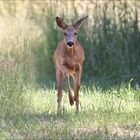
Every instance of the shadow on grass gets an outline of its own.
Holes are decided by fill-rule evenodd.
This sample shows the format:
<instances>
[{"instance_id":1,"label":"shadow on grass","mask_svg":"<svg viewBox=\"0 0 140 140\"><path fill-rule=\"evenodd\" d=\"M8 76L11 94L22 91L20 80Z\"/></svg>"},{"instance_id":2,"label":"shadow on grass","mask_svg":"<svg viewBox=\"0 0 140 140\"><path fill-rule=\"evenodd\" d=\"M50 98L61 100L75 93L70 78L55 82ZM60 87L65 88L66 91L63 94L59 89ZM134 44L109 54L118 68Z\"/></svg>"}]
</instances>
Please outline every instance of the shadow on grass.
<instances>
[{"instance_id":1,"label":"shadow on grass","mask_svg":"<svg viewBox=\"0 0 140 140\"><path fill-rule=\"evenodd\" d=\"M84 123L84 118L88 117L89 113L83 113L77 114L68 112L66 113L67 112L59 114L53 113L39 113L41 114L35 113L28 113L24 115L20 115L7 120L4 130L8 131L10 132L11 138L16 138L16 136L14 133L19 133L16 135L19 135L24 139L96 139L124 139L139 139L140 137L140 132L135 129L131 127L126 125L122 127L120 126L114 126L110 124L106 125L96 124L93 123L92 127L87 125L85 125L86 121ZM93 117L92 117L92 119L97 119ZM8 130L13 130L11 131Z\"/></svg>"}]
</instances>

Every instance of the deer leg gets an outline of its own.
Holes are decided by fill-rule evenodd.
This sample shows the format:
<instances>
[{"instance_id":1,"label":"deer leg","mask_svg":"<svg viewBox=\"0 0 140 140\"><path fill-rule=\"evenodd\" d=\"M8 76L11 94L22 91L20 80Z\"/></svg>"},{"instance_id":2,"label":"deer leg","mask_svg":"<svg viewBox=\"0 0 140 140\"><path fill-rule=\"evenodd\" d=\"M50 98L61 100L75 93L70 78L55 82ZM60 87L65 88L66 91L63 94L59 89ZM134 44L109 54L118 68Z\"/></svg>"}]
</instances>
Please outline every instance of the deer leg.
<instances>
[{"instance_id":1,"label":"deer leg","mask_svg":"<svg viewBox=\"0 0 140 140\"><path fill-rule=\"evenodd\" d=\"M62 95L62 82L63 78L62 80L63 76L62 78L62 73L57 67L56 71L56 75L57 83L58 90L57 101L58 105L57 108L57 112L60 112L61 105Z\"/></svg>"},{"instance_id":2,"label":"deer leg","mask_svg":"<svg viewBox=\"0 0 140 140\"><path fill-rule=\"evenodd\" d=\"M74 99L76 102L76 110L78 113L79 109L79 96L80 84L81 80L82 70L81 69L77 69L79 70L77 71L74 83Z\"/></svg>"},{"instance_id":3,"label":"deer leg","mask_svg":"<svg viewBox=\"0 0 140 140\"><path fill-rule=\"evenodd\" d=\"M69 78L69 74L67 74L69 73L65 74L65 78L68 89L68 93L70 105L73 105L74 103L73 97L71 93L70 86Z\"/></svg>"},{"instance_id":4,"label":"deer leg","mask_svg":"<svg viewBox=\"0 0 140 140\"><path fill-rule=\"evenodd\" d=\"M62 69L66 82L66 84L68 88L68 93L70 105L73 105L74 103L73 97L71 93L70 86L69 78L69 74L66 64L65 60L63 60L62 63Z\"/></svg>"}]
</instances>

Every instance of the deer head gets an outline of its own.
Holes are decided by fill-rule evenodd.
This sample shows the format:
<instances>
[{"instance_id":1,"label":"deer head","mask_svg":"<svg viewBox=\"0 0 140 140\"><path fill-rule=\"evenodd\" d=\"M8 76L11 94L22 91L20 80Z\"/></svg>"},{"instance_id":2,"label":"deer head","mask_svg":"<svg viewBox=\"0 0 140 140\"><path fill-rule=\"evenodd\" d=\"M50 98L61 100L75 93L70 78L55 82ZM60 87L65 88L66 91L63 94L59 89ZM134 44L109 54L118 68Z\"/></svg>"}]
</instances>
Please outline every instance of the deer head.
<instances>
[{"instance_id":1,"label":"deer head","mask_svg":"<svg viewBox=\"0 0 140 140\"><path fill-rule=\"evenodd\" d=\"M56 18L57 25L61 28L64 34L64 39L67 47L72 48L74 45L77 39L77 32L80 26L83 22L88 16L85 16L87 17L82 18L75 23L76 24L71 25L67 25L61 18L57 17Z\"/></svg>"}]
</instances>

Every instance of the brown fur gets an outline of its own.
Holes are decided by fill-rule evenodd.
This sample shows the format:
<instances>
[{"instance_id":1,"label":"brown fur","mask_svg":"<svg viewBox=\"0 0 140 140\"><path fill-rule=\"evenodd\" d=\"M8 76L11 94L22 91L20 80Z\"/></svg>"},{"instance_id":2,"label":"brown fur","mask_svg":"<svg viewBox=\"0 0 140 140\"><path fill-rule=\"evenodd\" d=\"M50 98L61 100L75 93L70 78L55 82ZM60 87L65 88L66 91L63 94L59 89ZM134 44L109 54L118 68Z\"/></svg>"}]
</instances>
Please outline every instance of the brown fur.
<instances>
[{"instance_id":1,"label":"brown fur","mask_svg":"<svg viewBox=\"0 0 140 140\"><path fill-rule=\"evenodd\" d=\"M56 76L58 87L58 100L57 98L58 106L58 112L60 109L62 97L62 82L64 78L65 78L68 89L69 94L69 100L71 105L75 104L74 103L75 100L76 102L76 109L78 112L79 108L79 94L78 94L80 87L81 78L82 72L82 68L83 62L85 58L84 55L84 51L81 45L77 40L75 36L74 40L75 40L73 47L68 47L66 43L66 39L62 40L58 45L55 51L53 58L55 64L56 72ZM74 27L66 25L60 18L58 22L60 22L60 24L58 23L58 26L62 28L64 32L68 31L75 32L75 31ZM70 88L69 75L72 76L74 83L74 97L72 96ZM68 29L71 28L71 30Z\"/></svg>"}]
</instances>

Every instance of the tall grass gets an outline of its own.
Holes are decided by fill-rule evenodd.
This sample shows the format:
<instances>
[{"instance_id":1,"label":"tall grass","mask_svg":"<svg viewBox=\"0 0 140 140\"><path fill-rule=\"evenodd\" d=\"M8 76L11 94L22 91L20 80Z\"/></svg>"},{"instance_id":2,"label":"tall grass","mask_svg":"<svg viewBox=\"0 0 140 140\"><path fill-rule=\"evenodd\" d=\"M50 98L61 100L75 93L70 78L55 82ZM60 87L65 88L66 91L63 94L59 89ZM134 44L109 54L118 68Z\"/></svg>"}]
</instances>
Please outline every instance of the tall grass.
<instances>
[{"instance_id":1,"label":"tall grass","mask_svg":"<svg viewBox=\"0 0 140 140\"><path fill-rule=\"evenodd\" d=\"M41 16L36 9L32 9L30 17L26 20L20 20L15 16L9 19L9 20L1 18L0 57L0 85L1 99L0 97L3 113L1 114L6 114L5 110L12 110L12 105L22 110L16 101L19 101L23 105L22 91L24 87L36 82L48 85L54 83L55 73L54 66L52 57L58 43L63 37L63 35L55 23L55 16L61 16L68 23L74 23L79 17L80 19L78 8L74 2L69 3L73 8L72 12L74 16L69 16L70 8L64 3L65 8L69 11L64 14L60 7L59 9L53 8L61 5L58 3L50 2L49 6L45 3L46 6L43 10ZM95 2L91 10L89 6L84 7L85 11L84 15L89 15L89 18L81 28L78 34L78 38L83 46L84 47L86 59L83 68L83 81L92 81L97 78L99 80L104 81L104 79L115 81L130 81L131 78L138 86L140 77L140 46L139 48L140 40L140 33L138 15L139 12L138 7L134 2L125 2L117 1L119 2L110 1L110 3L104 2Z\"/></svg>"},{"instance_id":2,"label":"tall grass","mask_svg":"<svg viewBox=\"0 0 140 140\"><path fill-rule=\"evenodd\" d=\"M15 16L9 20L1 19L0 55L0 74L1 102L5 101L2 96L7 94L8 97L13 97L13 100L15 99L14 94L16 92L18 93L20 99L20 93L24 86L30 83L38 82L47 84L52 82L55 76L54 66L52 57L55 50L59 41L63 38L63 35L59 29L56 25L55 21L55 17L59 15L68 23L74 22L79 18L78 8L74 2L69 3L73 8L73 17L68 16L69 14L70 8L64 4L65 8L69 11L64 14L60 7L59 9L53 8L61 4L59 3L50 2L49 6L45 2L46 6L43 11L41 16L36 9L32 9L31 16L27 21L20 21L17 17L17 20ZM84 15L89 15L89 19L85 23L78 33L79 39L84 48L86 57L85 62L83 68L83 81L91 81L96 78L99 79L105 79L113 81L128 81L132 78L135 83L139 84L140 74L140 46L139 48L140 40L140 33L138 15L139 12L138 7L134 2L125 2L117 1L119 2L110 1L109 3L105 2L94 2L94 8L91 10L89 6L84 7L85 11ZM11 104L7 105L3 103L3 107L11 106ZM14 101L11 100L12 104Z\"/></svg>"},{"instance_id":3,"label":"tall grass","mask_svg":"<svg viewBox=\"0 0 140 140\"><path fill-rule=\"evenodd\" d=\"M80 41L84 48L86 57L84 65L83 78L84 81L88 80L93 81L93 79L101 79L101 81L104 79L113 81L117 82L121 82L128 81L133 78L133 82L139 83L140 75L140 64L139 60L140 46L139 48L140 40L140 33L139 12L140 14L139 6L139 2L131 1L114 1L112 0L108 2L98 1L91 2L93 1L81 2L67 1L63 2L59 1L57 2L51 1L37 2L29 1L28 3L27 14L30 13L30 16L26 15L26 17L29 21L33 22L38 26L42 33L39 40L34 41L36 45L35 58L35 62L37 81L40 83L47 83L54 79L54 72L55 74L54 66L52 58L54 51L57 46L58 42L63 38L63 35L57 26L56 27L55 17L58 16L62 17L68 24L74 23L78 19L83 16L88 15L89 17L82 27L79 29L78 37ZM8 3L4 3L12 10L13 9L12 13L16 12L15 8L19 9L16 6L16 2L13 1L11 4L11 8ZM26 5L26 2L22 2L22 4Z\"/></svg>"},{"instance_id":4,"label":"tall grass","mask_svg":"<svg viewBox=\"0 0 140 140\"><path fill-rule=\"evenodd\" d=\"M84 48L86 57L84 65L83 78L84 80L103 79L112 80L122 82L129 81L132 77L134 80L132 81L139 84L140 74L139 76L140 70L140 64L139 60L140 46L139 48L140 40L140 33L138 15L139 12L138 7L134 2L125 2L119 1L115 2L111 0L109 3L105 2L99 3L101 2L96 2L94 9L93 8L94 14L87 6L87 11L91 12L84 13L84 15L89 15L89 19L86 22L84 26L80 28L78 35L80 41ZM46 62L42 63L42 68L39 77L45 77L41 76L43 70L43 73L50 73L47 75L54 75L54 70L52 58L53 53L56 47L58 42L63 38L62 34L58 27L56 27L55 18L58 14L57 13L59 10L53 8L53 6L59 6L57 5L52 5L51 9L47 8L43 24L42 29L46 38L43 44L43 41L39 47L43 54L41 60L43 56ZM63 19L68 23L75 22L79 17L80 19L77 9L73 4L73 8L74 16L72 17L68 17L67 13L61 13L60 11L60 16L65 18ZM43 53L46 52L46 54Z\"/></svg>"},{"instance_id":5,"label":"tall grass","mask_svg":"<svg viewBox=\"0 0 140 140\"><path fill-rule=\"evenodd\" d=\"M4 18L0 15L0 119L0 138L9 139L68 139L70 138L75 139L140 139L140 115L139 111L140 99L139 81L140 77L140 46L139 11L138 6L133 2L109 1L109 3L96 1L94 2L87 1L86 5L80 1L65 1L64 3L53 1L48 2L30 1L29 10L30 16L25 16L25 19L19 18L16 13L18 5L14 0L12 2L12 8L10 8L10 2L6 3L7 12L10 16ZM83 8L83 15L89 15L89 18L80 29L78 37L85 50L86 59L83 68L83 81L82 86L80 92L80 114L76 116L74 107L69 107L67 93L63 92L63 97L62 110L61 114L56 114L56 93L54 81L55 73L53 61L52 57L58 43L63 37L63 35L56 25L55 20L55 16L60 16L68 23L72 23L82 16L79 12ZM94 80L96 77L99 82L105 80L105 88L115 81L128 81L128 84L104 89L99 86L90 85L90 81ZM44 86L44 88L40 88L37 84L51 85L51 87ZM135 88L132 88L133 80L135 83ZM1 15L5 12L0 8ZM44 6L44 9L39 8Z\"/></svg>"},{"instance_id":6,"label":"tall grass","mask_svg":"<svg viewBox=\"0 0 140 140\"><path fill-rule=\"evenodd\" d=\"M34 55L33 51L34 49L33 42L37 36L33 36L32 32L29 33L28 30L27 23L25 23L24 27L19 25L19 21L14 20L16 19L12 19L11 18L10 23L8 19L6 23L1 22L1 26L0 47L0 102L1 106L0 111L0 115L1 117L6 116L15 115L16 113L24 111L23 90L23 88L29 84L34 83L35 79ZM11 23L12 20L12 25Z\"/></svg>"}]
</instances>

